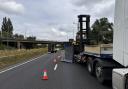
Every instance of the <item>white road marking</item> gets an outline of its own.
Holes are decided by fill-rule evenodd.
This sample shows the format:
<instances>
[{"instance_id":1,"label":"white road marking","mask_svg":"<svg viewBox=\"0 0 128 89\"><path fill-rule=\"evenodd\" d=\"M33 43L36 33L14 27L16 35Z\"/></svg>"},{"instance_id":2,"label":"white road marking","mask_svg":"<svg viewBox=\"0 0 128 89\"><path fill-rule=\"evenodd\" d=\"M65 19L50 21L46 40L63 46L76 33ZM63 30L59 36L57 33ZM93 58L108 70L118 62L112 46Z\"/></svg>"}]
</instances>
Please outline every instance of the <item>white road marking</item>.
<instances>
[{"instance_id":1,"label":"white road marking","mask_svg":"<svg viewBox=\"0 0 128 89\"><path fill-rule=\"evenodd\" d=\"M0 74L1 74L8 71L18 67L31 62L39 58L41 58L41 57L46 55L45 53L44 55L37 57L33 59L20 64L9 68L0 72Z\"/></svg>"},{"instance_id":2,"label":"white road marking","mask_svg":"<svg viewBox=\"0 0 128 89\"><path fill-rule=\"evenodd\" d=\"M55 72L58 66L58 64L56 64L54 68L54 70Z\"/></svg>"}]
</instances>

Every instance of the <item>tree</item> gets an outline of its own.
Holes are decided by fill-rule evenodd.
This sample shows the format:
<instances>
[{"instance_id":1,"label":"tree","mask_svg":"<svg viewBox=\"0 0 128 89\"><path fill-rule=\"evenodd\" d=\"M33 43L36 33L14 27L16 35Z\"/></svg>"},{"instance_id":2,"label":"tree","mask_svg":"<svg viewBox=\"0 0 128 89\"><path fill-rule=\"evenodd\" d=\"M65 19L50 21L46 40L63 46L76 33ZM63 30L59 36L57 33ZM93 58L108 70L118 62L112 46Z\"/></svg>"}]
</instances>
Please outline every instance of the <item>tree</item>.
<instances>
[{"instance_id":1,"label":"tree","mask_svg":"<svg viewBox=\"0 0 128 89\"><path fill-rule=\"evenodd\" d=\"M16 34L12 37L15 39L24 40L24 35L19 34L21 35L17 34Z\"/></svg>"},{"instance_id":2,"label":"tree","mask_svg":"<svg viewBox=\"0 0 128 89\"><path fill-rule=\"evenodd\" d=\"M97 43L112 43L113 41L113 23L110 23L107 18L102 18L98 20L99 19L97 19L92 26L92 30L91 33L95 41L97 41Z\"/></svg>"},{"instance_id":3,"label":"tree","mask_svg":"<svg viewBox=\"0 0 128 89\"><path fill-rule=\"evenodd\" d=\"M26 38L28 39L26 40L36 40L36 37L30 36Z\"/></svg>"},{"instance_id":4,"label":"tree","mask_svg":"<svg viewBox=\"0 0 128 89\"><path fill-rule=\"evenodd\" d=\"M10 18L8 18L4 17L3 20L1 29L2 31L2 37L7 38L12 38L13 36L13 26L11 21Z\"/></svg>"},{"instance_id":5,"label":"tree","mask_svg":"<svg viewBox=\"0 0 128 89\"><path fill-rule=\"evenodd\" d=\"M9 37L12 37L13 35L13 26L11 21L9 17L8 19L8 33Z\"/></svg>"}]
</instances>

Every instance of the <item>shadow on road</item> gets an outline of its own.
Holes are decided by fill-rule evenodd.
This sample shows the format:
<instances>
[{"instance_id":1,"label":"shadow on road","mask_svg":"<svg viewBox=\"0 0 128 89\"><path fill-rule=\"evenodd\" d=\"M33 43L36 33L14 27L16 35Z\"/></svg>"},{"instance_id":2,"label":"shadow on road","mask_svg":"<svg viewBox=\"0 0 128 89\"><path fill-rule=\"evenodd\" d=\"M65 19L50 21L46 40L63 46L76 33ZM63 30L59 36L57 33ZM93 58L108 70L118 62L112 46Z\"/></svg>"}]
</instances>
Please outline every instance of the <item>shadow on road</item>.
<instances>
[{"instance_id":1,"label":"shadow on road","mask_svg":"<svg viewBox=\"0 0 128 89\"><path fill-rule=\"evenodd\" d=\"M110 89L112 89L112 80L108 80L107 82L106 80L104 84L100 84ZM81 64L83 63L77 64L79 63L73 63L75 64L85 68L85 71L87 71L89 75L89 72L88 72L86 64ZM92 77L96 79L95 75L92 75ZM98 83L98 80L97 81Z\"/></svg>"}]
</instances>

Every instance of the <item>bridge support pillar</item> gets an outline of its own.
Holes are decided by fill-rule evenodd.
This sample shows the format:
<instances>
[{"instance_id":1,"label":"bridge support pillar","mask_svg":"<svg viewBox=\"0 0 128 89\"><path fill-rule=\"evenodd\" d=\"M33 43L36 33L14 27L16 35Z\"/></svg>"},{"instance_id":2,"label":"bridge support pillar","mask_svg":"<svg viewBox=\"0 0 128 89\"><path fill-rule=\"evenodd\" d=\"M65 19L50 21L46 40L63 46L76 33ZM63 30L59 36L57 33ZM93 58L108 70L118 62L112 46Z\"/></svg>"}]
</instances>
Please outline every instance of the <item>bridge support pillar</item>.
<instances>
[{"instance_id":1,"label":"bridge support pillar","mask_svg":"<svg viewBox=\"0 0 128 89\"><path fill-rule=\"evenodd\" d=\"M19 51L21 48L21 43L19 42L17 42L17 47Z\"/></svg>"}]
</instances>

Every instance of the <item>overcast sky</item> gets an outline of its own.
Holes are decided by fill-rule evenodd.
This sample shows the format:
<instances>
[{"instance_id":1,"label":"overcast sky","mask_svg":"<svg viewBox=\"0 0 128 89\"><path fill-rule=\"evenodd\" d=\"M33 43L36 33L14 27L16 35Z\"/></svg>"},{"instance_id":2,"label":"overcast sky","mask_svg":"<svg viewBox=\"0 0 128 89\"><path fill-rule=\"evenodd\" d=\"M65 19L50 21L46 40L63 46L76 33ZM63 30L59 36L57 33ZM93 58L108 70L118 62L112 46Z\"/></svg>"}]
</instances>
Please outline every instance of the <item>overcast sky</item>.
<instances>
[{"instance_id":1,"label":"overcast sky","mask_svg":"<svg viewBox=\"0 0 128 89\"><path fill-rule=\"evenodd\" d=\"M14 32L17 33L22 34L26 36L35 36L39 39L58 40L66 40L73 37L73 29L76 33L77 30L76 27L77 19L77 15L82 14L87 14L91 15L91 22L92 24L95 20L96 19L103 17L105 17L109 18L110 21L113 21L114 13L114 8L115 0L0 0L0 25L2 22L2 18L6 16L7 17L11 18L12 22L14 26Z\"/></svg>"}]
</instances>

